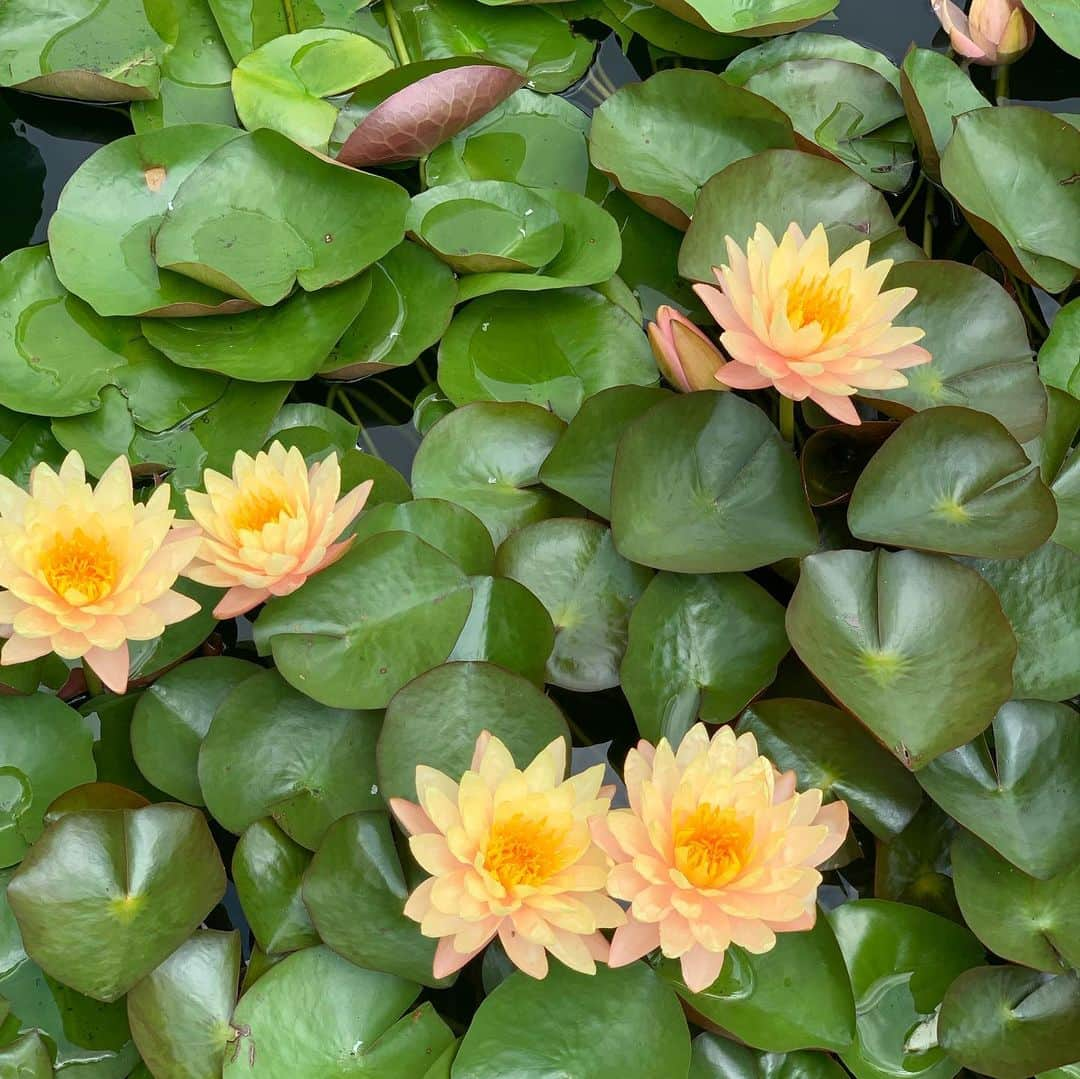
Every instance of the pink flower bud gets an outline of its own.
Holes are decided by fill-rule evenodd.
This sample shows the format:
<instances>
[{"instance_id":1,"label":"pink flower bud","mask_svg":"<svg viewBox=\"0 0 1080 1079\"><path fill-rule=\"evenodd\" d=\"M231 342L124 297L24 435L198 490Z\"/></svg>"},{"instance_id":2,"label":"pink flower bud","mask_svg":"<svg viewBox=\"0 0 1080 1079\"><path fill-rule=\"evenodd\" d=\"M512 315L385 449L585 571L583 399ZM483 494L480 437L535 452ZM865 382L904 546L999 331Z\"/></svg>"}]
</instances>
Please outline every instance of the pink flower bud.
<instances>
[{"instance_id":1,"label":"pink flower bud","mask_svg":"<svg viewBox=\"0 0 1080 1079\"><path fill-rule=\"evenodd\" d=\"M671 306L660 306L657 311L657 322L649 324L648 333L657 363L667 380L680 392L690 392L700 390L723 390L728 388L716 380L716 373L725 363L724 357L706 335L690 320Z\"/></svg>"},{"instance_id":2,"label":"pink flower bud","mask_svg":"<svg viewBox=\"0 0 1080 1079\"><path fill-rule=\"evenodd\" d=\"M1016 60L1031 46L1035 32L1035 24L1020 0L973 0L966 15L953 0L931 0L933 10L950 37L951 45L958 54L976 63L984 65L1006 65Z\"/></svg>"}]
</instances>

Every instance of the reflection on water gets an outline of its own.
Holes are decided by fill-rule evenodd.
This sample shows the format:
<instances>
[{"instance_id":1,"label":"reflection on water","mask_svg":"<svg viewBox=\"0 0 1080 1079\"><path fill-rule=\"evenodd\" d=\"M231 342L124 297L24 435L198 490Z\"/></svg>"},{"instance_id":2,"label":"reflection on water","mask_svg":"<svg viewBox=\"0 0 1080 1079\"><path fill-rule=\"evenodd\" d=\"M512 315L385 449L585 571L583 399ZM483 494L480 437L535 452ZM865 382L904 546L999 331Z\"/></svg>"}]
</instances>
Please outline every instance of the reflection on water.
<instances>
[{"instance_id":1,"label":"reflection on water","mask_svg":"<svg viewBox=\"0 0 1080 1079\"><path fill-rule=\"evenodd\" d=\"M912 43L922 47L932 47L932 41L940 26L932 11L929 0L841 0L835 12L836 20L819 22L813 29L844 36L885 53L896 63L901 62L906 51ZM944 48L947 44L943 35L938 47Z\"/></svg>"}]
</instances>

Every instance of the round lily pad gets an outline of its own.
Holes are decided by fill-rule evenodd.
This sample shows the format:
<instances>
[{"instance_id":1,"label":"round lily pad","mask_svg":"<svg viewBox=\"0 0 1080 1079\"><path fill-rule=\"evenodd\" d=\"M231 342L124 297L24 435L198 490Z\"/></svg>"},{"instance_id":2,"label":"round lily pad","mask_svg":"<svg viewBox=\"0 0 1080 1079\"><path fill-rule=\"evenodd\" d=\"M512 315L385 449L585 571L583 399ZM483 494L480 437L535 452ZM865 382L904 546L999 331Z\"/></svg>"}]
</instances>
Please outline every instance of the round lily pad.
<instances>
[{"instance_id":1,"label":"round lily pad","mask_svg":"<svg viewBox=\"0 0 1080 1079\"><path fill-rule=\"evenodd\" d=\"M733 394L704 391L663 400L628 427L619 442L612 482L611 519L616 547L626 558L649 566L686 573L709 573L749 570L781 559L808 554L817 547L817 529L803 490L797 462L775 428L758 408Z\"/></svg>"},{"instance_id":2,"label":"round lily pad","mask_svg":"<svg viewBox=\"0 0 1080 1079\"><path fill-rule=\"evenodd\" d=\"M224 894L226 879L221 860L203 814L194 808L167 803L128 810L87 811L67 814L50 827L27 855L8 886L8 898L29 955L51 976L84 994L106 1002L118 999L177 949Z\"/></svg>"},{"instance_id":3,"label":"round lily pad","mask_svg":"<svg viewBox=\"0 0 1080 1079\"><path fill-rule=\"evenodd\" d=\"M548 680L565 688L586 692L610 688L619 685L619 665L626 650L628 617L652 576L650 571L627 561L615 550L609 530L600 523L573 517L530 523L507 538L498 549L495 571L520 582L537 596L547 609L555 628L554 646L547 662Z\"/></svg>"},{"instance_id":4,"label":"round lily pad","mask_svg":"<svg viewBox=\"0 0 1080 1079\"><path fill-rule=\"evenodd\" d=\"M1015 639L993 591L976 573L946 558L909 551L892 552L830 551L803 560L801 575L787 612L787 632L797 654L826 689L907 766L916 770L985 729L1011 692Z\"/></svg>"},{"instance_id":5,"label":"round lily pad","mask_svg":"<svg viewBox=\"0 0 1080 1079\"><path fill-rule=\"evenodd\" d=\"M381 708L411 678L445 660L465 623L472 600L467 577L447 556L408 532L391 532L373 536L355 545L338 562L311 578L301 590L267 602L254 627L256 643L265 652L272 652L277 667L286 680L316 700L337 707Z\"/></svg>"},{"instance_id":6,"label":"round lily pad","mask_svg":"<svg viewBox=\"0 0 1080 1079\"><path fill-rule=\"evenodd\" d=\"M308 152L276 131L261 129L227 143L202 161L172 198L155 240L156 264L253 303L268 307L286 297L296 283L309 292L347 280L387 253L403 238L408 199L406 192L392 181L343 167Z\"/></svg>"},{"instance_id":7,"label":"round lily pad","mask_svg":"<svg viewBox=\"0 0 1080 1079\"><path fill-rule=\"evenodd\" d=\"M834 1059L826 1055L808 1051L799 1051L782 1055L761 1053L735 1042L705 1031L695 1038L692 1045L692 1058L688 1079L770 1079L774 1076L784 1079L841 1079L846 1074Z\"/></svg>"},{"instance_id":8,"label":"round lily pad","mask_svg":"<svg viewBox=\"0 0 1080 1079\"><path fill-rule=\"evenodd\" d=\"M798 30L815 22L833 10L839 0L663 0L659 5L689 22L726 34L745 36L770 36Z\"/></svg>"},{"instance_id":9,"label":"round lily pad","mask_svg":"<svg viewBox=\"0 0 1080 1079\"><path fill-rule=\"evenodd\" d=\"M479 400L524 401L549 407L566 421L574 416L586 397L611 386L624 384L649 385L657 381L656 366L644 331L626 312L592 290L574 288L534 296L505 293L481 298L458 312L439 348L439 383L453 403L460 405Z\"/></svg>"},{"instance_id":10,"label":"round lily pad","mask_svg":"<svg viewBox=\"0 0 1080 1079\"><path fill-rule=\"evenodd\" d=\"M120 139L99 149L76 171L65 186L49 226L50 247L60 281L102 315L165 314L180 315L242 310L248 305L189 278L159 268L154 259L155 236L182 183L214 152L242 135L235 128L213 124L183 124Z\"/></svg>"},{"instance_id":11,"label":"round lily pad","mask_svg":"<svg viewBox=\"0 0 1080 1079\"><path fill-rule=\"evenodd\" d=\"M979 109L957 117L955 130L941 158L941 179L946 189L958 203L976 233L1009 268L1051 292L1061 292L1073 282L1080 271L1080 187L1073 178L1080 173L1080 130L1049 112L1019 105L1006 108Z\"/></svg>"},{"instance_id":12,"label":"round lily pad","mask_svg":"<svg viewBox=\"0 0 1080 1079\"><path fill-rule=\"evenodd\" d=\"M661 573L649 584L629 619L628 645L620 669L622 685L641 736L654 741L663 736L675 745L699 718L712 723L728 722L759 692L775 678L777 666L790 647L784 630L784 610L764 589L743 574L701 576Z\"/></svg>"},{"instance_id":13,"label":"round lily pad","mask_svg":"<svg viewBox=\"0 0 1080 1079\"><path fill-rule=\"evenodd\" d=\"M643 82L628 84L606 99L594 114L590 137L590 153L593 164L608 175L635 200L671 225L686 229L700 189L708 179L733 162L767 149L796 147L790 120L774 104L709 72L678 68L659 72Z\"/></svg>"},{"instance_id":14,"label":"round lily pad","mask_svg":"<svg viewBox=\"0 0 1080 1079\"><path fill-rule=\"evenodd\" d=\"M553 739L563 737L569 745L569 733L559 707L527 679L485 662L447 663L422 675L400 690L389 703L377 746L378 786L383 797L416 800L415 773L418 764L430 766L457 780L470 766L477 737L485 730L502 740L522 769Z\"/></svg>"},{"instance_id":15,"label":"round lily pad","mask_svg":"<svg viewBox=\"0 0 1080 1079\"><path fill-rule=\"evenodd\" d=\"M265 671L235 686L219 706L199 754L198 775L209 813L225 828L239 835L258 819L270 814L287 835L309 850L316 850L330 824L345 813L380 806L374 787L374 748L379 726L377 714L325 707L291 688L276 671Z\"/></svg>"}]
</instances>

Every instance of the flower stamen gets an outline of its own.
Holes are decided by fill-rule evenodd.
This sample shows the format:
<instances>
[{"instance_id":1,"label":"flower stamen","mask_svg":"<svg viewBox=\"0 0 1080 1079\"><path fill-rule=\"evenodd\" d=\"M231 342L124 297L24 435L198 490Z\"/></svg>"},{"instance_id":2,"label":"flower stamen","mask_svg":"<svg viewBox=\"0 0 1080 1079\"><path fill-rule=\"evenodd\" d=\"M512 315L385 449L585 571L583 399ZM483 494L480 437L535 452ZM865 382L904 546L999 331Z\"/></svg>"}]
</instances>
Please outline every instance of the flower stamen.
<instances>
[{"instance_id":1,"label":"flower stamen","mask_svg":"<svg viewBox=\"0 0 1080 1079\"><path fill-rule=\"evenodd\" d=\"M753 822L741 819L732 809L721 809L707 802L702 802L689 814L674 822L675 866L695 887L719 888L739 875L748 861L753 833Z\"/></svg>"},{"instance_id":2,"label":"flower stamen","mask_svg":"<svg viewBox=\"0 0 1080 1079\"><path fill-rule=\"evenodd\" d=\"M77 527L70 535L57 534L42 552L39 564L44 580L55 593L73 606L80 607L100 601L111 593L116 583L118 563L105 537L92 537Z\"/></svg>"},{"instance_id":3,"label":"flower stamen","mask_svg":"<svg viewBox=\"0 0 1080 1079\"><path fill-rule=\"evenodd\" d=\"M565 835L562 830L551 827L546 818L532 819L521 813L515 813L500 821L494 823L485 848L483 867L507 889L519 885L538 886L544 883L562 868L562 851Z\"/></svg>"}]
</instances>

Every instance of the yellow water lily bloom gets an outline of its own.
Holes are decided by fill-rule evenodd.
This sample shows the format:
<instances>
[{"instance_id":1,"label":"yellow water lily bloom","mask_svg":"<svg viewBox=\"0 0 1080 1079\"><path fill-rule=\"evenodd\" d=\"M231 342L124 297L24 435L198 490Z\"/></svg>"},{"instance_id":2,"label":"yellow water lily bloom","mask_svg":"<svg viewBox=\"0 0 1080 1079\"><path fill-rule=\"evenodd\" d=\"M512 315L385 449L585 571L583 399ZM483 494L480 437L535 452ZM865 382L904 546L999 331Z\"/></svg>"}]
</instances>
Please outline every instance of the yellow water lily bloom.
<instances>
[{"instance_id":1,"label":"yellow water lily bloom","mask_svg":"<svg viewBox=\"0 0 1080 1079\"><path fill-rule=\"evenodd\" d=\"M230 618L247 612L270 597L291 594L310 577L343 556L352 539L337 542L364 506L374 482L368 479L339 500L341 473L336 452L308 468L298 447L286 448L277 442L253 457L240 450L235 454L231 478L209 469L204 474L205 492L187 491L189 511L203 532L197 557L185 575L201 583L229 589L213 611L220 618Z\"/></svg>"},{"instance_id":2,"label":"yellow water lily bloom","mask_svg":"<svg viewBox=\"0 0 1080 1079\"><path fill-rule=\"evenodd\" d=\"M28 661L53 652L67 660L82 659L114 692L125 692L129 673L129 642L157 638L167 626L197 613L199 604L171 588L199 545L193 529L174 529L168 484L159 486L145 504L134 502L131 466L124 457L116 458L93 488L88 482L80 454L69 452L58 472L42 462L32 469L28 492L0 476L0 588L0 634L9 638L0 653L0 664L7 665Z\"/></svg>"},{"instance_id":3,"label":"yellow water lily bloom","mask_svg":"<svg viewBox=\"0 0 1080 1079\"><path fill-rule=\"evenodd\" d=\"M607 960L608 943L599 930L623 924L623 910L604 893L610 861L593 840L590 826L608 811L612 789L602 788L603 764L564 780L567 748L563 739L555 739L524 770L518 769L507 747L485 731L477 741L471 765L458 782L423 764L415 770L419 804L391 798L390 807L410 836L410 849L422 868L431 874L409 897L404 914L419 923L423 935L438 939L433 974L440 979L463 967L497 935L511 961L532 977L544 978L548 971L547 952L577 971L592 974L597 960Z\"/></svg>"},{"instance_id":4,"label":"yellow water lily bloom","mask_svg":"<svg viewBox=\"0 0 1080 1079\"><path fill-rule=\"evenodd\" d=\"M675 753L665 738L655 747L644 741L628 753L624 774L631 808L613 811L593 828L595 837L616 863L607 882L611 896L630 903L628 923L615 931L608 963L621 967L659 947L666 957L680 959L683 980L692 991L702 991L718 978L728 946L734 943L757 955L774 947L777 933L813 928L816 916L815 893L822 879L817 867L839 849L850 826L846 804L838 801L822 807L822 792L814 788L797 794L795 772L780 773L759 751L752 733L736 736L730 727L721 727L711 740L703 724L690 729Z\"/></svg>"}]
</instances>

